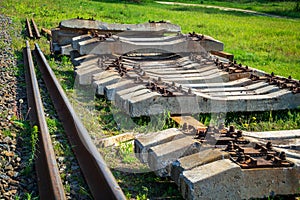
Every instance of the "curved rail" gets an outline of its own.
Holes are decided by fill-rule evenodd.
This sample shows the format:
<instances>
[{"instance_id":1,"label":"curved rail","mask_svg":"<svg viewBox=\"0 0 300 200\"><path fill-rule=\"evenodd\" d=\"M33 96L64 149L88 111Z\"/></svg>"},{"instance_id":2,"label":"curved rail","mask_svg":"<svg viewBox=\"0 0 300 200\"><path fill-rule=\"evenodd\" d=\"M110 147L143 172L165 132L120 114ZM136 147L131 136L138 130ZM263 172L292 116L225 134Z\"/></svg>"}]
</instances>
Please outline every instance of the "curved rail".
<instances>
[{"instance_id":1,"label":"curved rail","mask_svg":"<svg viewBox=\"0 0 300 200\"><path fill-rule=\"evenodd\" d=\"M39 68L54 105L62 122L66 133L72 146L73 151L75 154L84 176L94 199L126 199L123 193L99 152L93 143L87 131L73 109L73 108L67 97L55 76L41 50L36 43L34 51Z\"/></svg>"},{"instance_id":2,"label":"curved rail","mask_svg":"<svg viewBox=\"0 0 300 200\"><path fill-rule=\"evenodd\" d=\"M30 116L31 126L38 126L38 136L37 151L35 152L36 158L35 162L36 164L36 170L39 178L38 181L39 193L40 199L59 199L63 200L67 198L66 197L60 176L53 147L45 117L43 105L42 103L35 71L31 53L30 46L28 41L26 41L26 48L23 49L24 62L25 68L25 76L26 80L27 90L28 107L31 108Z\"/></svg>"}]
</instances>

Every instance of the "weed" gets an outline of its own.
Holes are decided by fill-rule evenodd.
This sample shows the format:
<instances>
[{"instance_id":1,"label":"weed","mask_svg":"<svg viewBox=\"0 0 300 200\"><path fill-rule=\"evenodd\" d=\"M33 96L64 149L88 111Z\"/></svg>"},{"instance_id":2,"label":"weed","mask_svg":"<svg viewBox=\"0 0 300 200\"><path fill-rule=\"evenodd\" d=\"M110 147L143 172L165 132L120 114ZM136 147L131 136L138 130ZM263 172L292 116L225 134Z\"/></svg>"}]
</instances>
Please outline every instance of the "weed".
<instances>
[{"instance_id":1,"label":"weed","mask_svg":"<svg viewBox=\"0 0 300 200\"><path fill-rule=\"evenodd\" d=\"M86 197L90 197L88 198L93 199L89 192L90 191L87 191L84 187L80 186L79 193L81 195L85 196Z\"/></svg>"},{"instance_id":2,"label":"weed","mask_svg":"<svg viewBox=\"0 0 300 200\"><path fill-rule=\"evenodd\" d=\"M167 178L157 177L153 172L149 173L137 173L135 174L123 172L115 170L112 170L112 172L125 194L128 199L182 199L181 195L178 193L177 186L173 183Z\"/></svg>"},{"instance_id":3,"label":"weed","mask_svg":"<svg viewBox=\"0 0 300 200\"><path fill-rule=\"evenodd\" d=\"M6 129L2 131L2 133L5 137L9 136L7 137L12 137L12 135L11 130Z\"/></svg>"},{"instance_id":4,"label":"weed","mask_svg":"<svg viewBox=\"0 0 300 200\"><path fill-rule=\"evenodd\" d=\"M131 142L127 142L121 143L119 145L118 154L121 158L123 163L127 163L128 164L133 163L137 161L136 157L134 156L133 149L134 148L133 145L132 140Z\"/></svg>"},{"instance_id":5,"label":"weed","mask_svg":"<svg viewBox=\"0 0 300 200\"><path fill-rule=\"evenodd\" d=\"M38 128L37 126L33 126L31 132L31 151L30 155L29 160L25 168L22 173L26 175L27 175L31 172L35 155L37 145L38 137Z\"/></svg>"},{"instance_id":6,"label":"weed","mask_svg":"<svg viewBox=\"0 0 300 200\"><path fill-rule=\"evenodd\" d=\"M71 188L70 184L65 184L65 189L66 193L70 193L71 189Z\"/></svg>"},{"instance_id":7,"label":"weed","mask_svg":"<svg viewBox=\"0 0 300 200\"><path fill-rule=\"evenodd\" d=\"M147 194L138 194L136 197L137 200L147 200Z\"/></svg>"},{"instance_id":8,"label":"weed","mask_svg":"<svg viewBox=\"0 0 300 200\"><path fill-rule=\"evenodd\" d=\"M132 198L132 194L130 192L126 191L125 194L126 199L131 199Z\"/></svg>"},{"instance_id":9,"label":"weed","mask_svg":"<svg viewBox=\"0 0 300 200\"><path fill-rule=\"evenodd\" d=\"M298 109L293 110L273 111L258 112L240 113L228 113L226 119L226 124L233 124L237 126L238 128L249 131L261 131L276 130L299 129L300 127L300 114Z\"/></svg>"},{"instance_id":10,"label":"weed","mask_svg":"<svg viewBox=\"0 0 300 200\"><path fill-rule=\"evenodd\" d=\"M17 115L19 120L24 120L24 118L22 112L23 99L19 99L19 107L18 114Z\"/></svg>"},{"instance_id":11,"label":"weed","mask_svg":"<svg viewBox=\"0 0 300 200\"><path fill-rule=\"evenodd\" d=\"M56 119L52 119L48 117L46 117L46 120L48 128L50 134L54 134L58 129L58 120Z\"/></svg>"},{"instance_id":12,"label":"weed","mask_svg":"<svg viewBox=\"0 0 300 200\"><path fill-rule=\"evenodd\" d=\"M25 194L26 200L36 200L40 198L36 197L33 197L33 193L27 193Z\"/></svg>"}]
</instances>

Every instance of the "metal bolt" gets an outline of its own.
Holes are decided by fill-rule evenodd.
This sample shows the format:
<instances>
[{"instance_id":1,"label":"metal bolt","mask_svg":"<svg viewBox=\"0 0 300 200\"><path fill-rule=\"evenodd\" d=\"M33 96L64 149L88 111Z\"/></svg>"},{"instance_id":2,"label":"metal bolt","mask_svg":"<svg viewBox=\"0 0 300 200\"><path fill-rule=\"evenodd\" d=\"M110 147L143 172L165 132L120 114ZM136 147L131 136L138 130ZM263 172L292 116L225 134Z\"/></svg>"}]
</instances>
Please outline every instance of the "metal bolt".
<instances>
[{"instance_id":1,"label":"metal bolt","mask_svg":"<svg viewBox=\"0 0 300 200\"><path fill-rule=\"evenodd\" d=\"M261 147L260 152L266 153L267 151L268 153L268 149L266 147L262 146Z\"/></svg>"},{"instance_id":2,"label":"metal bolt","mask_svg":"<svg viewBox=\"0 0 300 200\"><path fill-rule=\"evenodd\" d=\"M240 130L237 131L237 136L238 138L242 137L242 131Z\"/></svg>"},{"instance_id":3,"label":"metal bolt","mask_svg":"<svg viewBox=\"0 0 300 200\"><path fill-rule=\"evenodd\" d=\"M165 88L161 88L160 91L160 93L166 95L167 93L166 89Z\"/></svg>"},{"instance_id":4,"label":"metal bolt","mask_svg":"<svg viewBox=\"0 0 300 200\"><path fill-rule=\"evenodd\" d=\"M216 58L215 63L216 67L219 63L219 59L217 58Z\"/></svg>"},{"instance_id":5,"label":"metal bolt","mask_svg":"<svg viewBox=\"0 0 300 200\"><path fill-rule=\"evenodd\" d=\"M232 124L229 128L229 133L234 133L235 132L235 128Z\"/></svg>"},{"instance_id":6,"label":"metal bolt","mask_svg":"<svg viewBox=\"0 0 300 200\"><path fill-rule=\"evenodd\" d=\"M266 160L270 160L274 158L274 155L272 154L267 154Z\"/></svg>"},{"instance_id":7,"label":"metal bolt","mask_svg":"<svg viewBox=\"0 0 300 200\"><path fill-rule=\"evenodd\" d=\"M161 83L162 82L162 78L160 77L158 77L158 83Z\"/></svg>"},{"instance_id":8,"label":"metal bolt","mask_svg":"<svg viewBox=\"0 0 300 200\"><path fill-rule=\"evenodd\" d=\"M224 64L221 62L219 66L220 66L220 69L224 69Z\"/></svg>"},{"instance_id":9,"label":"metal bolt","mask_svg":"<svg viewBox=\"0 0 300 200\"><path fill-rule=\"evenodd\" d=\"M182 90L182 85L179 85L178 89L180 93Z\"/></svg>"},{"instance_id":10,"label":"metal bolt","mask_svg":"<svg viewBox=\"0 0 300 200\"><path fill-rule=\"evenodd\" d=\"M138 83L142 82L142 79L140 77L136 77L136 81L134 81Z\"/></svg>"},{"instance_id":11,"label":"metal bolt","mask_svg":"<svg viewBox=\"0 0 300 200\"><path fill-rule=\"evenodd\" d=\"M229 142L225 150L228 151L234 151L234 145L232 141L229 141Z\"/></svg>"},{"instance_id":12,"label":"metal bolt","mask_svg":"<svg viewBox=\"0 0 300 200\"><path fill-rule=\"evenodd\" d=\"M272 149L272 142L267 142L266 147L269 151L270 150Z\"/></svg>"},{"instance_id":13,"label":"metal bolt","mask_svg":"<svg viewBox=\"0 0 300 200\"><path fill-rule=\"evenodd\" d=\"M187 123L185 122L182 127L183 130L187 130Z\"/></svg>"},{"instance_id":14,"label":"metal bolt","mask_svg":"<svg viewBox=\"0 0 300 200\"><path fill-rule=\"evenodd\" d=\"M237 162L245 162L245 157L244 153L241 152L238 157Z\"/></svg>"},{"instance_id":15,"label":"metal bolt","mask_svg":"<svg viewBox=\"0 0 300 200\"><path fill-rule=\"evenodd\" d=\"M152 86L152 90L155 91L159 90L158 89L156 84Z\"/></svg>"},{"instance_id":16,"label":"metal bolt","mask_svg":"<svg viewBox=\"0 0 300 200\"><path fill-rule=\"evenodd\" d=\"M282 160L286 160L286 153L282 151L279 156L280 159Z\"/></svg>"}]
</instances>

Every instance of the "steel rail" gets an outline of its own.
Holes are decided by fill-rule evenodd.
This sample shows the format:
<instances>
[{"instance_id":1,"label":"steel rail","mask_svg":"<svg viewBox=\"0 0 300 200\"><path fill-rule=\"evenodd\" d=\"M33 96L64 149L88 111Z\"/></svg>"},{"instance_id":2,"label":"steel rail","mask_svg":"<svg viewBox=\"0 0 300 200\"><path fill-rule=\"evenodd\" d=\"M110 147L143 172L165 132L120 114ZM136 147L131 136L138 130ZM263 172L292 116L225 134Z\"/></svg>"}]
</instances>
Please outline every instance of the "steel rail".
<instances>
[{"instance_id":1,"label":"steel rail","mask_svg":"<svg viewBox=\"0 0 300 200\"><path fill-rule=\"evenodd\" d=\"M33 35L29 20L28 19L27 17L26 19L26 24L29 38L33 38Z\"/></svg>"},{"instance_id":2,"label":"steel rail","mask_svg":"<svg viewBox=\"0 0 300 200\"><path fill-rule=\"evenodd\" d=\"M36 37L36 38L40 39L38 38L41 38L41 36L36 24L33 18L31 19L34 30Z\"/></svg>"},{"instance_id":3,"label":"steel rail","mask_svg":"<svg viewBox=\"0 0 300 200\"><path fill-rule=\"evenodd\" d=\"M62 200L66 199L66 197L60 176L53 147L45 117L43 105L36 76L29 43L30 42L26 41L26 48L23 49L24 62L25 68L25 74L27 89L27 93L28 105L30 109L30 120L32 126L38 126L38 134L37 149L35 153L36 158L35 161L36 171L38 176L38 180L39 194L40 199L58 199Z\"/></svg>"},{"instance_id":4,"label":"steel rail","mask_svg":"<svg viewBox=\"0 0 300 200\"><path fill-rule=\"evenodd\" d=\"M73 152L74 152L87 183L94 199L126 199L123 193L99 152L93 143L86 129L75 112L72 106L63 90L50 67L38 44L35 44L35 55L43 78L50 95L66 133L72 146Z\"/></svg>"}]
</instances>

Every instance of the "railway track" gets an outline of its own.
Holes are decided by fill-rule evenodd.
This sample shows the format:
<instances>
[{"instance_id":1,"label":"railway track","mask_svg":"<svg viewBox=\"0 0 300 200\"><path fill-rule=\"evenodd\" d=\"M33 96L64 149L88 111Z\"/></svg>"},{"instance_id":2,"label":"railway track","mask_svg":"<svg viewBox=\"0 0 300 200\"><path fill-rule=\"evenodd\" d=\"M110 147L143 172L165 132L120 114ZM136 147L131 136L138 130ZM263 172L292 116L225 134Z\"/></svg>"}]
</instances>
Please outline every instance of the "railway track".
<instances>
[{"instance_id":1,"label":"railway track","mask_svg":"<svg viewBox=\"0 0 300 200\"><path fill-rule=\"evenodd\" d=\"M77 116L64 92L46 60L43 53L36 43L33 53L35 59L43 78L59 117L62 123L82 172L94 199L125 199L124 195L100 154L92 142L90 137L87 131ZM66 199L65 193L59 173L46 121L44 115L43 106L39 91L38 83L35 72L33 58L28 40L23 52L26 71L27 93L29 104L31 108L30 116L31 126L38 126L38 145L36 157L36 166L39 183L39 195L41 199Z\"/></svg>"},{"instance_id":2,"label":"railway track","mask_svg":"<svg viewBox=\"0 0 300 200\"><path fill-rule=\"evenodd\" d=\"M26 25L27 33L29 38L32 39L36 38L37 39L41 38L41 36L37 26L33 18L31 20L31 24L28 18L26 18ZM32 27L31 25L32 23Z\"/></svg>"}]
</instances>

